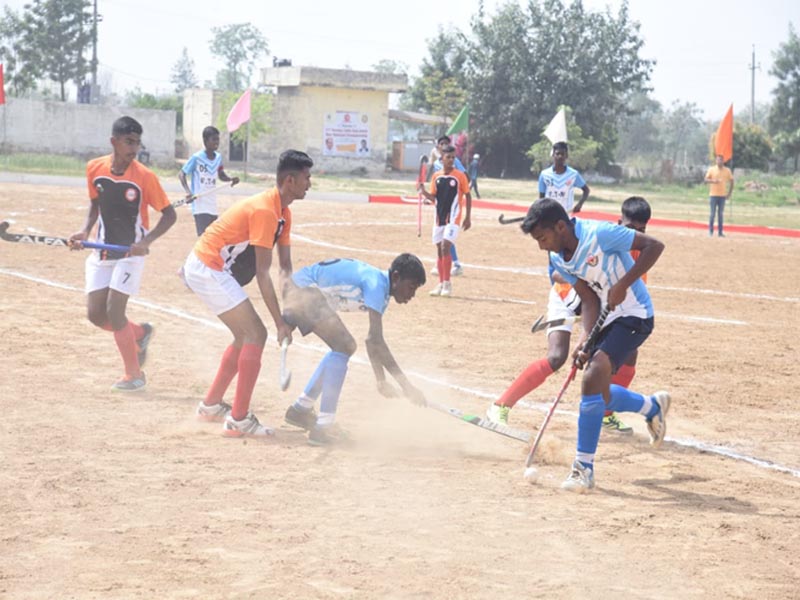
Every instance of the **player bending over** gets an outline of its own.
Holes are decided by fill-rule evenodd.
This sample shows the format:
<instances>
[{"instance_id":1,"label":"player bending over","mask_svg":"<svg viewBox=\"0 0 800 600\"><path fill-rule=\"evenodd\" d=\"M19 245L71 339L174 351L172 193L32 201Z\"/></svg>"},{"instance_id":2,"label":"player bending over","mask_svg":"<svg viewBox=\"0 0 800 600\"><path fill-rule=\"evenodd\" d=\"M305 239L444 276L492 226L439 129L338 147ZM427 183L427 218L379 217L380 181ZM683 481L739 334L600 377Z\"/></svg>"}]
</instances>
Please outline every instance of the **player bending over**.
<instances>
[{"instance_id":1,"label":"player bending over","mask_svg":"<svg viewBox=\"0 0 800 600\"><path fill-rule=\"evenodd\" d=\"M521 227L523 232L530 235L549 256L552 267L575 288L581 300L583 319L582 335L573 356L579 365L586 365L582 383L576 454L571 473L561 487L569 491L586 492L594 487L594 459L606 409L618 412L635 412L644 415L653 447L661 446L666 432L666 417L671 403L668 392L658 392L647 397L611 383L611 376L647 338L653 329L654 315L652 303L645 284L641 278L657 261L664 248L660 241L629 228L590 220L570 219L562 205L550 199L541 199L531 206ZM593 348L586 354L580 350L597 319L601 305L607 305L611 311ZM631 249L641 252L635 261L630 254Z\"/></svg>"},{"instance_id":2,"label":"player bending over","mask_svg":"<svg viewBox=\"0 0 800 600\"><path fill-rule=\"evenodd\" d=\"M290 424L309 430L309 442L313 445L325 445L342 440L343 433L334 423L339 397L350 359L356 349L356 342L338 315L337 311L366 311L369 316L369 330L366 342L366 348L377 382L378 392L387 397L397 396L397 391L386 379L385 371L389 372L400 385L405 396L417 404L425 404L425 398L422 392L411 384L396 362L383 337L383 315L389 305L390 296L400 305L409 302L426 280L425 270L420 260L414 255L404 253L395 258L388 271L379 269L363 262L351 259L335 259L320 262L302 269L295 273L286 295L283 319L293 328L297 327L304 336L313 332L332 349L322 359L303 392L286 411L285 420ZM321 393L320 415L315 414L313 407Z\"/></svg>"}]
</instances>

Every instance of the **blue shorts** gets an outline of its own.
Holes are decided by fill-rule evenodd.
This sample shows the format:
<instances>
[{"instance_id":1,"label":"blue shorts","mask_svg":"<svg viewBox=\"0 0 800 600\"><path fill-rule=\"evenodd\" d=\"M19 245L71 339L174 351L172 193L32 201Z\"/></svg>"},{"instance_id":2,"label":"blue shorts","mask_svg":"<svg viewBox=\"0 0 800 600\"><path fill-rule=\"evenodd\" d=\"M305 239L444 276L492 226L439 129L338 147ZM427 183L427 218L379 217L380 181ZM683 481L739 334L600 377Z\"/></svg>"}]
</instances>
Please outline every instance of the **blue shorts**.
<instances>
[{"instance_id":1,"label":"blue shorts","mask_svg":"<svg viewBox=\"0 0 800 600\"><path fill-rule=\"evenodd\" d=\"M602 330L592 353L601 350L610 358L614 373L623 365L628 357L648 338L654 327L654 317L644 319L629 316L616 319L607 327Z\"/></svg>"}]
</instances>

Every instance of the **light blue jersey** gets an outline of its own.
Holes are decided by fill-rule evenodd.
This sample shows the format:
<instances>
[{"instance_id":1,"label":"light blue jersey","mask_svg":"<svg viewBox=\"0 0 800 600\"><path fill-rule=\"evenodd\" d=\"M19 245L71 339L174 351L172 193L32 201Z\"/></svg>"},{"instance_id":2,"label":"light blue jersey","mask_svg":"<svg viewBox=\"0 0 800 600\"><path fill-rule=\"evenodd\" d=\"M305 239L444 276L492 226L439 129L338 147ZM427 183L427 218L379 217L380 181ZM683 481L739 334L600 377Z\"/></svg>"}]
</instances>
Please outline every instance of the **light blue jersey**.
<instances>
[{"instance_id":1,"label":"light blue jersey","mask_svg":"<svg viewBox=\"0 0 800 600\"><path fill-rule=\"evenodd\" d=\"M205 150L201 150L192 155L181 169L187 176L191 176L191 190L194 195L216 187L218 171L223 168L221 153L215 151L213 159L209 159ZM196 199L191 205L193 214L207 214L218 215L216 194L212 193Z\"/></svg>"},{"instance_id":2,"label":"light blue jersey","mask_svg":"<svg viewBox=\"0 0 800 600\"><path fill-rule=\"evenodd\" d=\"M563 174L555 173L553 165L540 173L538 183L539 192L546 198L552 199L560 203L568 213L572 210L574 203L574 192L576 188L582 189L586 184L580 173L567 165Z\"/></svg>"},{"instance_id":3,"label":"light blue jersey","mask_svg":"<svg viewBox=\"0 0 800 600\"><path fill-rule=\"evenodd\" d=\"M623 277L633 265L634 261L629 252L635 236L635 231L626 227L603 222L573 218L575 236L578 238L578 244L571 260L565 261L561 254L550 252L549 256L552 267L561 274L566 281L572 285L579 279L587 282L600 299L601 305L605 305L609 289ZM606 321L606 326L617 318L631 316L644 319L654 316L653 307L649 293L642 279L638 279L628 289L625 299L609 316Z\"/></svg>"},{"instance_id":4,"label":"light blue jersey","mask_svg":"<svg viewBox=\"0 0 800 600\"><path fill-rule=\"evenodd\" d=\"M467 173L467 171L464 166L462 162L456 157L454 161L454 168L462 172ZM443 169L443 164L441 158L438 158L434 163L433 168L434 166L434 173L439 171Z\"/></svg>"},{"instance_id":5,"label":"light blue jersey","mask_svg":"<svg viewBox=\"0 0 800 600\"><path fill-rule=\"evenodd\" d=\"M382 315L388 306L390 297L390 283L388 271L381 270L361 261L352 259L332 259L307 266L293 274L293 282L300 287L316 287L323 293L332 309L339 311L364 311L371 309Z\"/></svg>"}]
</instances>

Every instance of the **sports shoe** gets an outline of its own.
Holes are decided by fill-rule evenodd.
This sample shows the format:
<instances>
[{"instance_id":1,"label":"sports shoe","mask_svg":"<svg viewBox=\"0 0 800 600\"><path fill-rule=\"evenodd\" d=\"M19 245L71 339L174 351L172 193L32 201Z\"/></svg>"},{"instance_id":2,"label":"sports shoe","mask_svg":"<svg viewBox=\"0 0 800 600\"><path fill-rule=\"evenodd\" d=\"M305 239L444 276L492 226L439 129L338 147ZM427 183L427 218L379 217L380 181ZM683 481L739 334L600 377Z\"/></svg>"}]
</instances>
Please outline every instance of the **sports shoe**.
<instances>
[{"instance_id":1,"label":"sports shoe","mask_svg":"<svg viewBox=\"0 0 800 600\"><path fill-rule=\"evenodd\" d=\"M144 372L142 372L137 376L132 377L126 375L123 379L112 385L111 390L119 392L134 392L143 391L146 385L146 378Z\"/></svg>"},{"instance_id":2,"label":"sports shoe","mask_svg":"<svg viewBox=\"0 0 800 600\"><path fill-rule=\"evenodd\" d=\"M589 467L585 467L577 460L573 462L571 474L561 485L562 489L579 493L586 493L595 487L593 469Z\"/></svg>"},{"instance_id":3,"label":"sports shoe","mask_svg":"<svg viewBox=\"0 0 800 600\"><path fill-rule=\"evenodd\" d=\"M336 424L321 426L315 426L309 431L308 440L308 444L315 446L325 446L343 443L349 441L349 437L347 433Z\"/></svg>"},{"instance_id":4,"label":"sports shoe","mask_svg":"<svg viewBox=\"0 0 800 600\"><path fill-rule=\"evenodd\" d=\"M659 412L650 419L646 420L647 428L650 435L650 445L657 449L662 443L666 434L666 416L670 408L671 400L669 393L665 391L659 391L653 394L655 402L660 408Z\"/></svg>"},{"instance_id":5,"label":"sports shoe","mask_svg":"<svg viewBox=\"0 0 800 600\"><path fill-rule=\"evenodd\" d=\"M492 404L486 412L487 418L494 423L508 426L510 407L497 405L498 404Z\"/></svg>"},{"instance_id":6,"label":"sports shoe","mask_svg":"<svg viewBox=\"0 0 800 600\"><path fill-rule=\"evenodd\" d=\"M439 267L435 266L430 270L430 274L436 276L440 275L439 274L438 268Z\"/></svg>"},{"instance_id":7,"label":"sports shoe","mask_svg":"<svg viewBox=\"0 0 800 600\"><path fill-rule=\"evenodd\" d=\"M626 435L631 435L633 431L632 427L626 425L617 417L615 413L612 414L603 418L603 429Z\"/></svg>"},{"instance_id":8,"label":"sports shoe","mask_svg":"<svg viewBox=\"0 0 800 600\"><path fill-rule=\"evenodd\" d=\"M196 418L201 421L210 422L222 422L230 413L231 409L230 405L222 401L212 405L208 405L201 401L198 405L195 412Z\"/></svg>"},{"instance_id":9,"label":"sports shoe","mask_svg":"<svg viewBox=\"0 0 800 600\"><path fill-rule=\"evenodd\" d=\"M139 366L142 367L145 363L147 355L147 348L154 332L153 326L149 323L142 323L141 326L144 332L143 337L137 340L138 350L138 356Z\"/></svg>"},{"instance_id":10,"label":"sports shoe","mask_svg":"<svg viewBox=\"0 0 800 600\"><path fill-rule=\"evenodd\" d=\"M448 297L452 295L452 283L449 281L445 281L443 282L442 282L440 295Z\"/></svg>"},{"instance_id":11,"label":"sports shoe","mask_svg":"<svg viewBox=\"0 0 800 600\"><path fill-rule=\"evenodd\" d=\"M430 296L438 296L442 295L443 287L443 282L440 282L429 293Z\"/></svg>"},{"instance_id":12,"label":"sports shoe","mask_svg":"<svg viewBox=\"0 0 800 600\"><path fill-rule=\"evenodd\" d=\"M454 264L451 270L451 276L459 276L463 275L463 268L461 264Z\"/></svg>"},{"instance_id":13,"label":"sports shoe","mask_svg":"<svg viewBox=\"0 0 800 600\"><path fill-rule=\"evenodd\" d=\"M317 416L313 409L304 410L300 408L298 408L293 404L287 408L284 419L286 423L306 430L310 430L314 428L316 424Z\"/></svg>"},{"instance_id":14,"label":"sports shoe","mask_svg":"<svg viewBox=\"0 0 800 600\"><path fill-rule=\"evenodd\" d=\"M258 420L252 412L248 412L246 416L241 420L234 419L230 414L225 417L223 428L223 436L228 437L240 438L243 437L265 437L274 435L274 430L265 426L260 424Z\"/></svg>"}]
</instances>

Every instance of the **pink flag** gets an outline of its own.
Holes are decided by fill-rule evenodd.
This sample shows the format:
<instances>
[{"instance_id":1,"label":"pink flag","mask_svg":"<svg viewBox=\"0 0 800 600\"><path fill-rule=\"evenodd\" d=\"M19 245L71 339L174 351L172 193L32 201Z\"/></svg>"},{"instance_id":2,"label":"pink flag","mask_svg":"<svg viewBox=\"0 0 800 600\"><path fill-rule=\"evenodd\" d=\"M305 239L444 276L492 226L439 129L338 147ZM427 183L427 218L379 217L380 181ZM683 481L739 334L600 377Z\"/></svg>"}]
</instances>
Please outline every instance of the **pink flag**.
<instances>
[{"instance_id":1,"label":"pink flag","mask_svg":"<svg viewBox=\"0 0 800 600\"><path fill-rule=\"evenodd\" d=\"M250 120L251 112L251 92L248 88L236 102L227 117L226 124L229 132L234 132L243 124Z\"/></svg>"}]
</instances>

